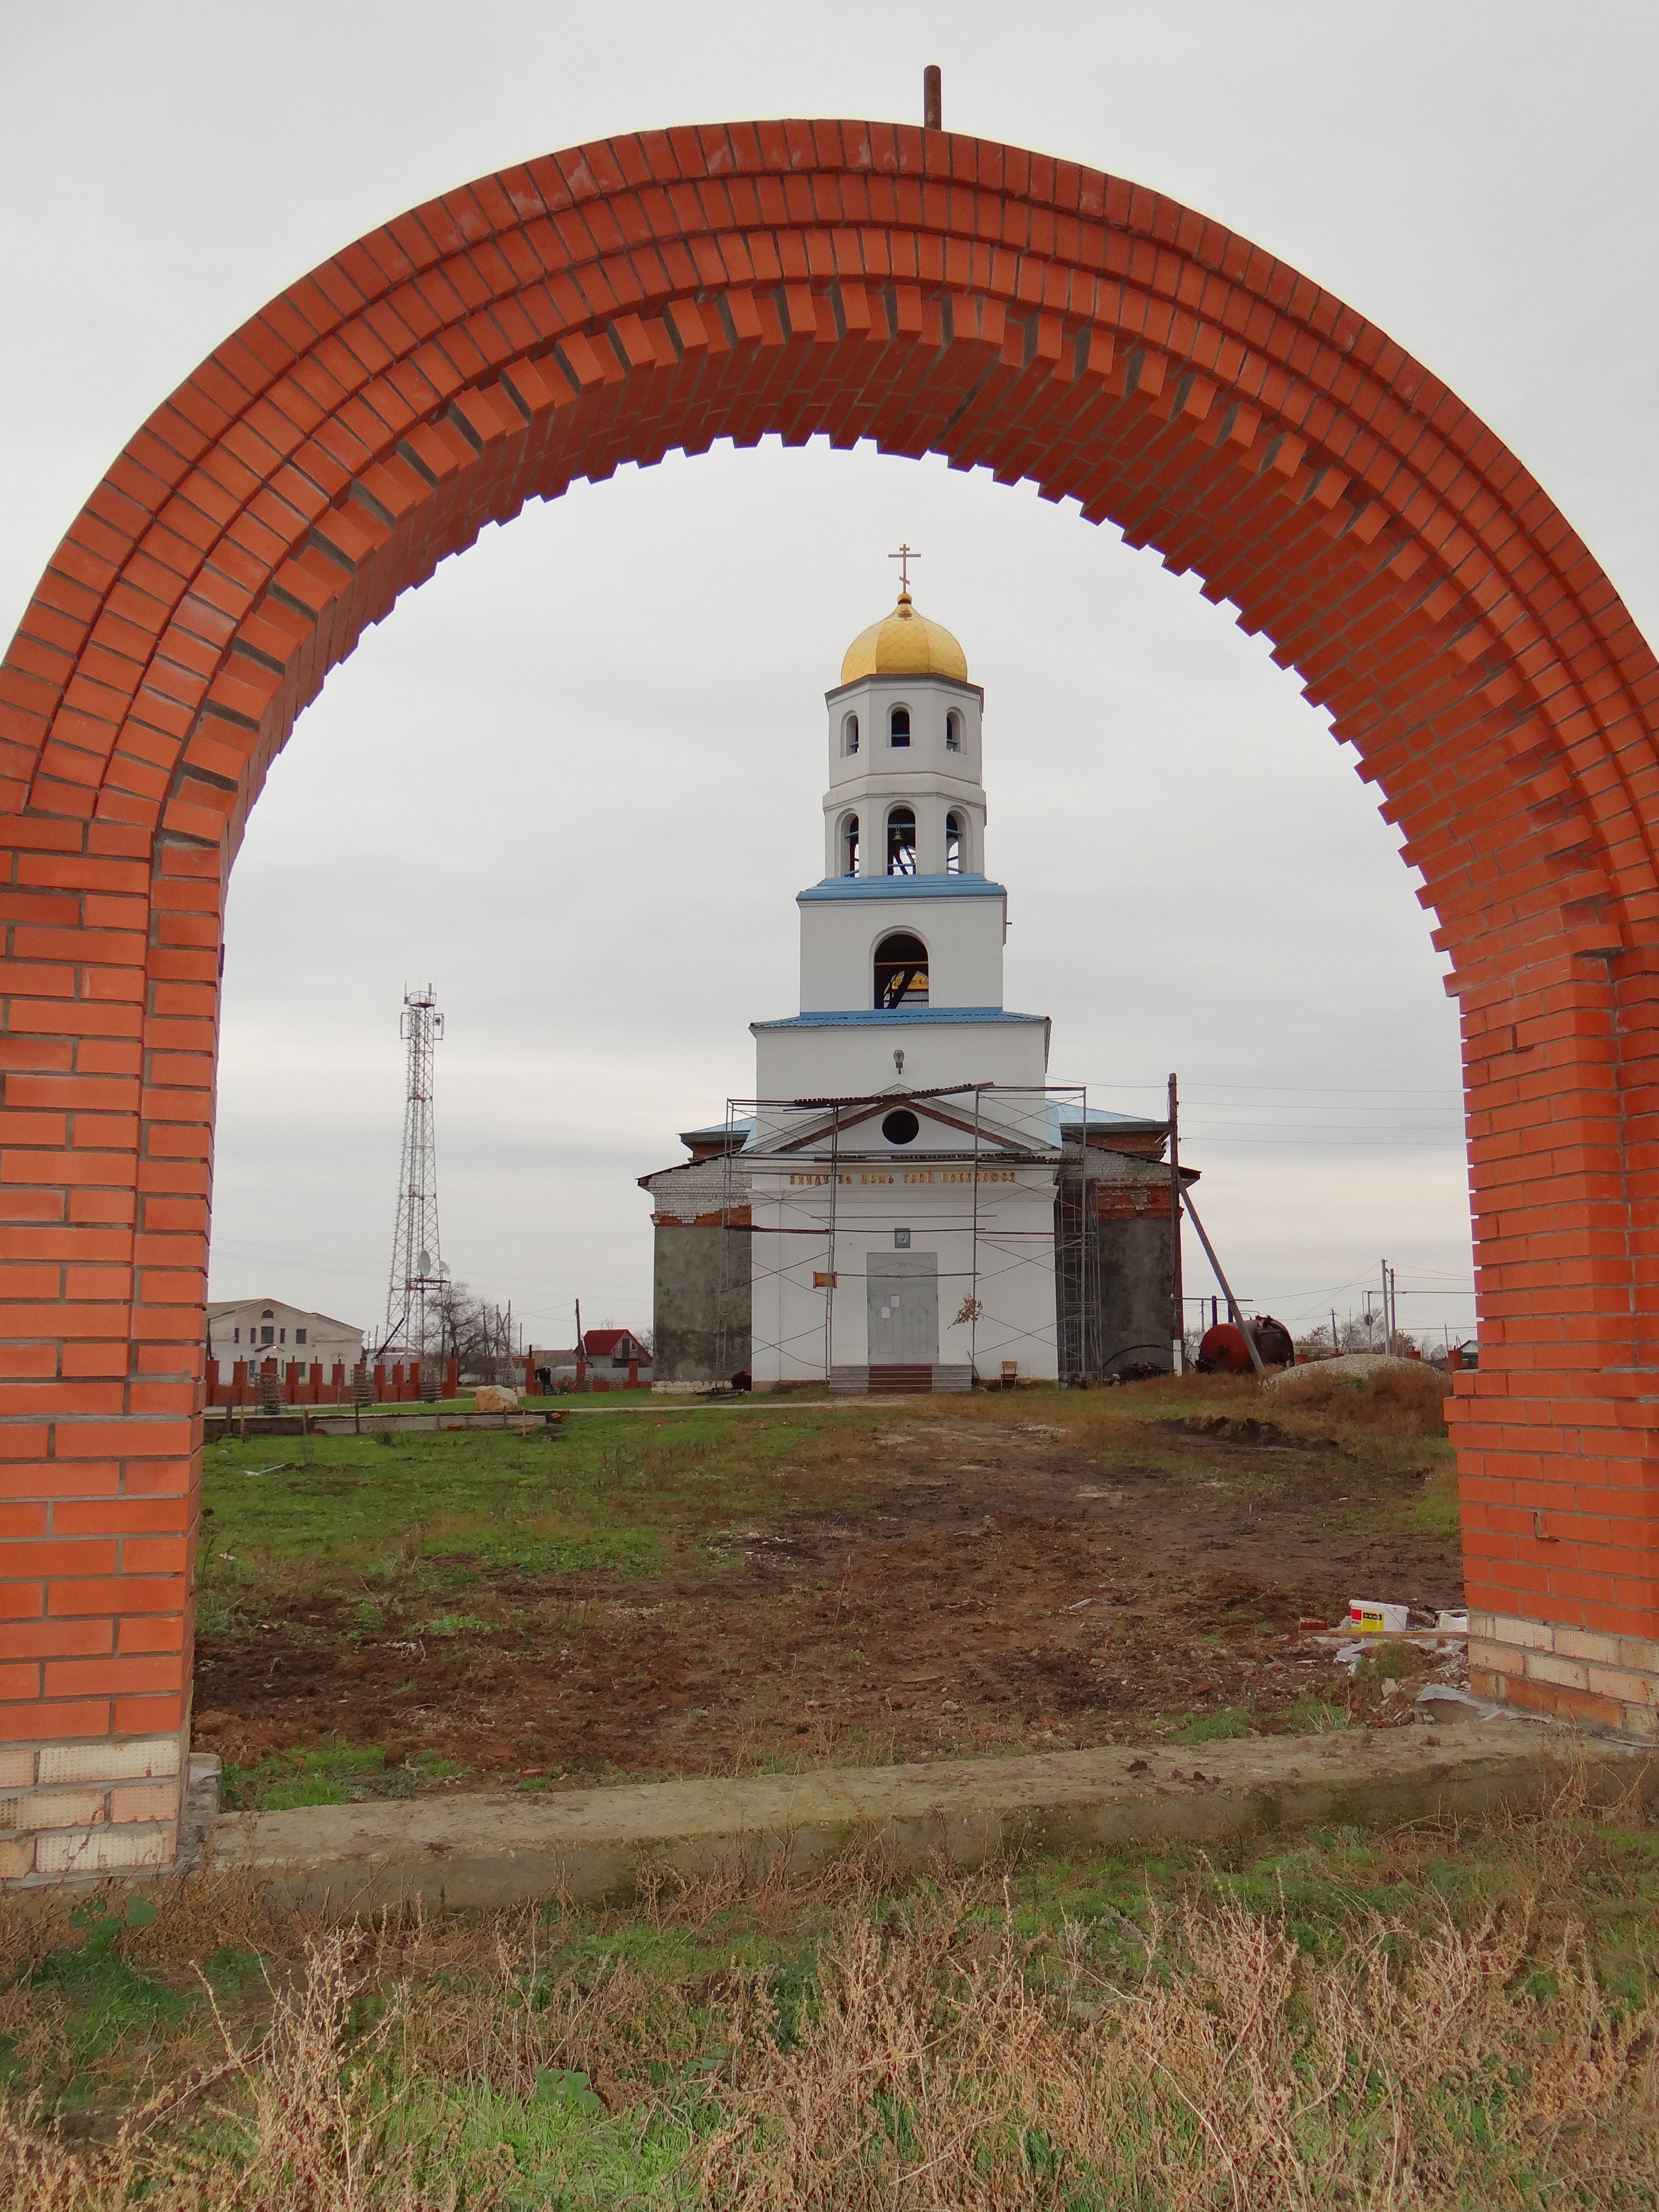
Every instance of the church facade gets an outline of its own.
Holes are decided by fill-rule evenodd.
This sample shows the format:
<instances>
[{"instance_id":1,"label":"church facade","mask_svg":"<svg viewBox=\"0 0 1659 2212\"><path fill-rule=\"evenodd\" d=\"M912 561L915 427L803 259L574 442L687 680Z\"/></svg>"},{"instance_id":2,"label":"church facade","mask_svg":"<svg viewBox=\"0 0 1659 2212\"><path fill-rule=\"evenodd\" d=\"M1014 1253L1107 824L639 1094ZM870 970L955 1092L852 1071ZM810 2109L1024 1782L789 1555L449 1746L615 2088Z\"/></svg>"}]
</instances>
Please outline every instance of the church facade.
<instances>
[{"instance_id":1,"label":"church facade","mask_svg":"<svg viewBox=\"0 0 1659 2212\"><path fill-rule=\"evenodd\" d=\"M954 1390L979 1381L1055 1380L1171 1365L1176 1336L1170 1185L1164 1124L1089 1107L1085 1090L1049 1080L1050 1021L1004 1006L1007 892L986 873L981 692L951 632L917 612L907 585L893 612L855 638L828 694L829 784L823 800L823 877L799 893L800 1012L755 1023L755 1097L732 1104L725 1122L682 1133L689 1159L639 1179L653 1205L656 1389L697 1389L747 1377L757 1389L817 1382L844 1392Z\"/></svg>"}]
</instances>

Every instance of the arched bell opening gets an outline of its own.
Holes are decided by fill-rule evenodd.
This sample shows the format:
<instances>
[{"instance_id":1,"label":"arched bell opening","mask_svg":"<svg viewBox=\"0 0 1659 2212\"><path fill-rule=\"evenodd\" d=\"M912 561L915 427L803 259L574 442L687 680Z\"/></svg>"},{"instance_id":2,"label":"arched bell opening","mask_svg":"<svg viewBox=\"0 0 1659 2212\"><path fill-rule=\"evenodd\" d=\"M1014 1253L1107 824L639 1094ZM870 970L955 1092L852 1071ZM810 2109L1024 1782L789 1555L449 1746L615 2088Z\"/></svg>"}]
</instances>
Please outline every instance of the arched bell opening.
<instances>
[{"instance_id":1,"label":"arched bell opening","mask_svg":"<svg viewBox=\"0 0 1659 2212\"><path fill-rule=\"evenodd\" d=\"M850 814L843 817L841 832L840 845L842 876L854 878L859 874L860 842L860 819L856 814Z\"/></svg>"},{"instance_id":2,"label":"arched bell opening","mask_svg":"<svg viewBox=\"0 0 1659 2212\"><path fill-rule=\"evenodd\" d=\"M951 810L945 817L945 863L946 874L960 874L963 872L966 841L963 816Z\"/></svg>"},{"instance_id":3,"label":"arched bell opening","mask_svg":"<svg viewBox=\"0 0 1659 2212\"><path fill-rule=\"evenodd\" d=\"M896 806L890 811L887 819L886 873L890 876L915 876L917 872L916 817L913 808L907 805Z\"/></svg>"},{"instance_id":4,"label":"arched bell opening","mask_svg":"<svg viewBox=\"0 0 1659 2212\"><path fill-rule=\"evenodd\" d=\"M927 1006L929 992L927 945L917 937L908 933L891 933L878 942L873 956L874 1007L878 1010Z\"/></svg>"}]
</instances>

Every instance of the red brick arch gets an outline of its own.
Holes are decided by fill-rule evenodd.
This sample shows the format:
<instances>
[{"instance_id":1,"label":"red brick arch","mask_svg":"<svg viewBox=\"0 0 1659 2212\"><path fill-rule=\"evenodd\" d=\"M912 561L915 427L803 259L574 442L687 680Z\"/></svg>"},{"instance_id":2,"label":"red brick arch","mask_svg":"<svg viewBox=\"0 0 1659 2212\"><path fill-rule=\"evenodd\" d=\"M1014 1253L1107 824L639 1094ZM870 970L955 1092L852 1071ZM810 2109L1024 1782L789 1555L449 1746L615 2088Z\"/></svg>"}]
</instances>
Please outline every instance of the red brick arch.
<instances>
[{"instance_id":1,"label":"red brick arch","mask_svg":"<svg viewBox=\"0 0 1659 2212\"><path fill-rule=\"evenodd\" d=\"M855 441L1035 481L1203 582L1301 676L1407 835L1462 1006L1484 1352L1459 1420L1468 1577L1489 1670L1516 1696L1646 1729L1659 1672L1659 1584L1653 1551L1656 961L1655 661L1609 582L1543 491L1455 395L1356 313L1245 240L1147 190L1064 162L936 131L833 121L730 125L613 139L485 178L388 223L298 282L230 337L135 434L57 550L6 658L0 697L0 850L4 853L0 1451L3 1455L0 1788L31 1790L0 1866L9 1878L170 1850L170 1750L185 1727L221 925L227 871L269 764L331 665L441 559L534 498L717 439Z\"/></svg>"}]
</instances>

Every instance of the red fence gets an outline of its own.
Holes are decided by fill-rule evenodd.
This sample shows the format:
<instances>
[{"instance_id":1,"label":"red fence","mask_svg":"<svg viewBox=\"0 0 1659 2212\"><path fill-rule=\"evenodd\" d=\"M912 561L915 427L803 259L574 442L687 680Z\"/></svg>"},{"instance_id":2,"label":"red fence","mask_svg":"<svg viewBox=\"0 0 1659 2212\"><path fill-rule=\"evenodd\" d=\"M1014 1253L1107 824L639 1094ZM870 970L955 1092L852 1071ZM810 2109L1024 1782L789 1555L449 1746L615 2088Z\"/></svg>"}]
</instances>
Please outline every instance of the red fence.
<instances>
[{"instance_id":1,"label":"red fence","mask_svg":"<svg viewBox=\"0 0 1659 2212\"><path fill-rule=\"evenodd\" d=\"M206 1405L210 1407L258 1407L265 1403L270 1383L277 1382L283 1403L301 1406L401 1403L419 1401L422 1397L422 1362L380 1364L349 1370L343 1363L334 1363L325 1381L321 1361L309 1361L307 1376L300 1377L297 1362L289 1362L285 1375L279 1376L277 1361L267 1358L259 1367L244 1359L234 1362L228 1380L222 1379L221 1362L210 1359L206 1364ZM446 1363L441 1398L452 1400L459 1394L459 1364L453 1358ZM523 1389L533 1392L537 1385L531 1362L526 1359ZM354 1376L362 1380L355 1389Z\"/></svg>"}]
</instances>

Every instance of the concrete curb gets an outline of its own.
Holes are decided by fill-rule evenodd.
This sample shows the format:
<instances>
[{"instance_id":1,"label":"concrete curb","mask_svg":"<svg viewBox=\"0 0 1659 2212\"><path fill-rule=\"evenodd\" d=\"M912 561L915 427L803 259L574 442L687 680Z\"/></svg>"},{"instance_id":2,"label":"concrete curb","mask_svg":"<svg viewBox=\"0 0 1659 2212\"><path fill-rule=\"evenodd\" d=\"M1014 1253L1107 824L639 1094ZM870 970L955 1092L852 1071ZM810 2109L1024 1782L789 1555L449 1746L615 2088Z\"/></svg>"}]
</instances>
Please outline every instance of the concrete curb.
<instances>
[{"instance_id":1,"label":"concrete curb","mask_svg":"<svg viewBox=\"0 0 1659 2212\"><path fill-rule=\"evenodd\" d=\"M1577 1772L1592 1802L1659 1797L1659 1760L1652 1753L1541 1731L1492 1733L1470 1724L1437 1741L1417 1729L1135 1749L1128 1747L894 1767L820 1770L796 1776L689 1780L537 1796L444 1796L220 1817L212 1833L214 1863L245 1870L296 1908L356 1913L419 1899L428 1909L491 1908L552 1893L584 1900L629 1893L653 1866L693 1878L741 1865L751 1876L775 1864L799 1877L849 1849L869 1844L896 1871L938 1859L968 1869L1012 1850L1074 1850L1171 1839L1201 1844L1244 1833L1331 1825L1385 1826L1535 1808Z\"/></svg>"}]
</instances>

